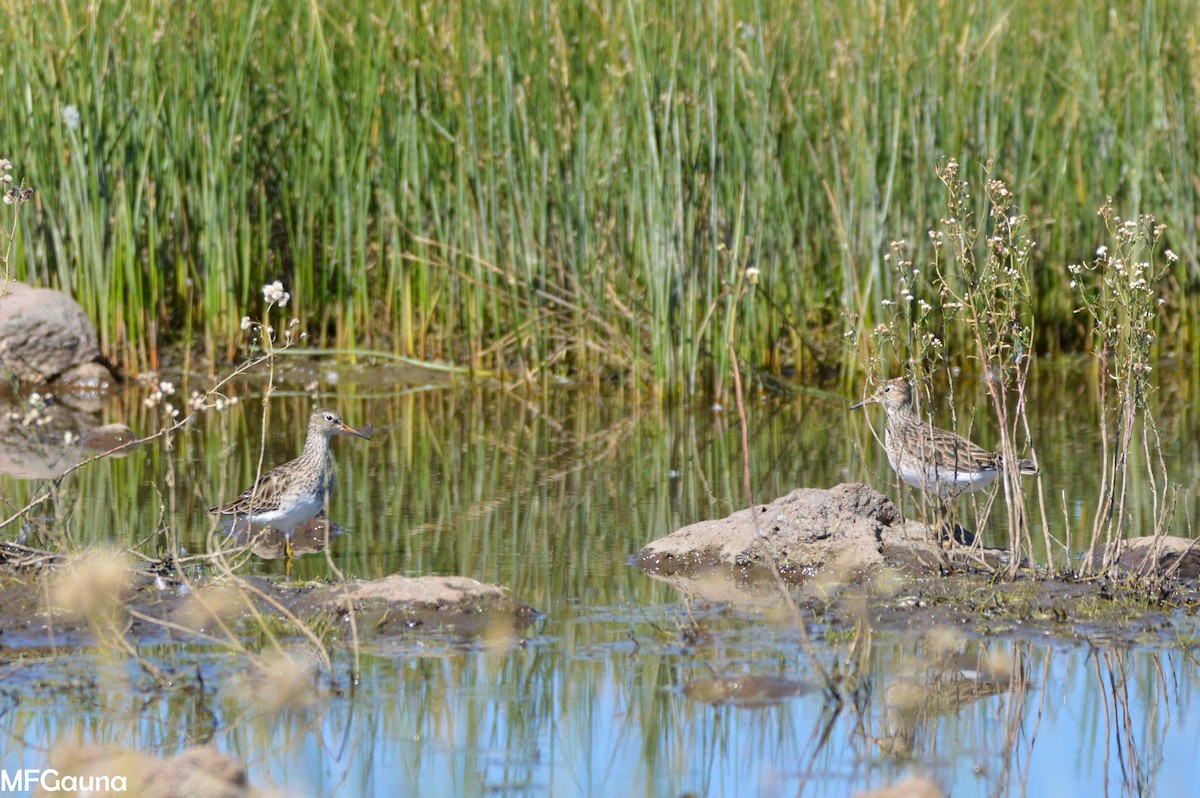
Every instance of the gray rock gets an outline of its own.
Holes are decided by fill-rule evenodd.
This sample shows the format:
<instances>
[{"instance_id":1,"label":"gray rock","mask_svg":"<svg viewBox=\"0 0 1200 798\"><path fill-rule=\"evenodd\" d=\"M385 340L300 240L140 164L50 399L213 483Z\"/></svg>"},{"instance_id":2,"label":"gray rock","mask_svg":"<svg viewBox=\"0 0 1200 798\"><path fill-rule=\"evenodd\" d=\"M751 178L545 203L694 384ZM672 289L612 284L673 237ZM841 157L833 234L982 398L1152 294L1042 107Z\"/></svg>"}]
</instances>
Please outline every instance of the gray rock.
<instances>
[{"instance_id":1,"label":"gray rock","mask_svg":"<svg viewBox=\"0 0 1200 798\"><path fill-rule=\"evenodd\" d=\"M509 600L501 588L461 576L405 577L401 575L392 575L381 579L354 583L347 588L333 587L322 590L317 599L331 606L343 603L347 594L357 603L387 606L400 609L420 609L461 610L501 604Z\"/></svg>"},{"instance_id":2,"label":"gray rock","mask_svg":"<svg viewBox=\"0 0 1200 798\"><path fill-rule=\"evenodd\" d=\"M719 565L747 568L766 566L773 562L782 573L811 576L832 564L845 571L855 571L884 564L890 549L891 556L910 556L914 547L936 556L925 525L904 525L897 507L886 497L864 484L842 484L829 489L801 488L766 505L736 512L726 518L695 523L649 544L635 556L635 564L646 570L666 575Z\"/></svg>"},{"instance_id":3,"label":"gray rock","mask_svg":"<svg viewBox=\"0 0 1200 798\"><path fill-rule=\"evenodd\" d=\"M411 633L422 628L450 632L455 636L485 635L512 639L538 615L535 610L511 598L504 589L461 576L406 577L398 574L375 580L325 587L308 593L296 608L302 617L322 612L344 614L352 605L360 627L382 636Z\"/></svg>"},{"instance_id":4,"label":"gray rock","mask_svg":"<svg viewBox=\"0 0 1200 798\"><path fill-rule=\"evenodd\" d=\"M8 370L21 382L45 384L76 367L96 361L100 354L95 330L81 306L68 296L56 290L32 287L22 283L9 281L0 298L0 366ZM86 372L81 378L90 379Z\"/></svg>"}]
</instances>

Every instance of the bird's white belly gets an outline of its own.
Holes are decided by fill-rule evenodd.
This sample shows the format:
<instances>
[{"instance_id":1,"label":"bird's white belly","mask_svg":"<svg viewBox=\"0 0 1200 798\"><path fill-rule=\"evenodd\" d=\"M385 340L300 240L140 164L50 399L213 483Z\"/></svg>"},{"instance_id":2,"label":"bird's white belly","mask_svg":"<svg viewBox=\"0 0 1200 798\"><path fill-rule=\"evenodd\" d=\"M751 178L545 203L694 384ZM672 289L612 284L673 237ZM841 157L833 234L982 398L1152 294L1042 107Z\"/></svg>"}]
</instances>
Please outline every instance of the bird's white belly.
<instances>
[{"instance_id":1,"label":"bird's white belly","mask_svg":"<svg viewBox=\"0 0 1200 798\"><path fill-rule=\"evenodd\" d=\"M324 508L324 501L320 495L307 495L299 497L288 497L280 508L261 512L256 511L249 516L250 522L259 525L268 526L285 533L289 538L297 526L315 517Z\"/></svg>"},{"instance_id":2,"label":"bird's white belly","mask_svg":"<svg viewBox=\"0 0 1200 798\"><path fill-rule=\"evenodd\" d=\"M914 467L909 463L900 464L892 463L897 475L907 484L927 492L939 494L944 497L952 497L967 493L973 493L985 488L994 482L998 474L997 470L971 471L963 471L950 468L939 468L935 466Z\"/></svg>"}]
</instances>

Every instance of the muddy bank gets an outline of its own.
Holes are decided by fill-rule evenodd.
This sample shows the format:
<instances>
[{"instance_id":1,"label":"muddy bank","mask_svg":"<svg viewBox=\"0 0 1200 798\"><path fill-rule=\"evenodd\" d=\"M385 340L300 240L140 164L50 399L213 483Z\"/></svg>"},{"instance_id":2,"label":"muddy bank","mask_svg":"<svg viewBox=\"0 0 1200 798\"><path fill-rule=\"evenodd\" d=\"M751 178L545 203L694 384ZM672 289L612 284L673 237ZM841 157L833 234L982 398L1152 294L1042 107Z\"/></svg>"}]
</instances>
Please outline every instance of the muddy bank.
<instances>
[{"instance_id":1,"label":"muddy bank","mask_svg":"<svg viewBox=\"0 0 1200 798\"><path fill-rule=\"evenodd\" d=\"M904 519L891 501L865 484L845 484L829 489L799 489L772 502L688 526L646 545L633 559L633 564L651 577L672 585L690 600L776 614L789 608L799 613L794 617L824 623L832 629L859 624L864 605L873 624L884 630L923 631L948 625L980 635L1031 636L1079 640L1101 637L1155 645L1174 643L1185 626L1191 635L1193 613L1200 608L1200 554L1195 541L1169 537L1124 540L1108 553L1112 567L1101 577L1061 578L1046 570L1023 566L1011 581L999 575L1008 563L1008 551L975 546L960 528L953 543L939 539L928 525ZM1104 560L1102 550L1094 555L1097 566Z\"/></svg>"},{"instance_id":2,"label":"muddy bank","mask_svg":"<svg viewBox=\"0 0 1200 798\"><path fill-rule=\"evenodd\" d=\"M238 639L257 636L265 626L279 639L308 638L315 628L329 644L338 645L348 633L352 612L360 645L387 647L387 639L417 635L437 637L457 643L500 631L516 636L539 616L534 609L510 597L502 588L463 577L435 576L412 578L396 575L377 580L340 585L301 583L257 577L202 577L186 580L133 568L128 559L103 554L45 568L0 571L0 640L9 650L88 646L112 629L126 629L126 636L139 644L166 642L226 643L230 632Z\"/></svg>"}]
</instances>

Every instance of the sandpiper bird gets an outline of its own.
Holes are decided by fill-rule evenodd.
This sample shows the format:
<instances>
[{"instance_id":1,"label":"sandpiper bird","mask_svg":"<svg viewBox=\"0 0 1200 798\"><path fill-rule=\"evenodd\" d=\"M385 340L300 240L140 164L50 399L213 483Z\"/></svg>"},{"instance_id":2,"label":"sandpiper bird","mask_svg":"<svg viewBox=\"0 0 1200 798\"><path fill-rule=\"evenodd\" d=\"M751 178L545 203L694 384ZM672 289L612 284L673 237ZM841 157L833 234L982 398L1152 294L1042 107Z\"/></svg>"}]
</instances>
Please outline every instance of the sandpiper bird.
<instances>
[{"instance_id":1,"label":"sandpiper bird","mask_svg":"<svg viewBox=\"0 0 1200 798\"><path fill-rule=\"evenodd\" d=\"M291 538L297 527L313 518L325 507L335 481L329 441L333 435L353 435L364 438L369 436L345 424L337 411L319 408L310 415L303 452L298 457L263 474L252 487L228 503L209 509L210 514L229 515L252 524L271 527L285 535L285 555L289 561L292 557Z\"/></svg>"},{"instance_id":2,"label":"sandpiper bird","mask_svg":"<svg viewBox=\"0 0 1200 798\"><path fill-rule=\"evenodd\" d=\"M934 495L945 504L963 494L979 491L995 481L1003 465L1002 457L997 453L986 450L965 438L921 420L913 410L911 385L904 378L897 378L886 383L872 396L854 405L849 409L855 409L871 403L882 403L887 414L884 445L891 466L904 482ZM1022 476L1039 473L1036 464L1029 460L1021 460L1017 467Z\"/></svg>"}]
</instances>

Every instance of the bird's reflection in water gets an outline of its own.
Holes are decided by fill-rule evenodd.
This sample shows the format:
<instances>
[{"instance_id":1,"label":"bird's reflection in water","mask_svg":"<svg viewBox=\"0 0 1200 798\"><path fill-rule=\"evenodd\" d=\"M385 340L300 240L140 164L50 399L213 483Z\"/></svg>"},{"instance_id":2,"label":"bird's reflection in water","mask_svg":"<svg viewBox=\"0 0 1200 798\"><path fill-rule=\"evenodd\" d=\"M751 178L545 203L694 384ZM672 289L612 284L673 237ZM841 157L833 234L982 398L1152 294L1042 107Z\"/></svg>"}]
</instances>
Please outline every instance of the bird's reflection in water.
<instances>
[{"instance_id":1,"label":"bird's reflection in water","mask_svg":"<svg viewBox=\"0 0 1200 798\"><path fill-rule=\"evenodd\" d=\"M240 518L228 525L228 541L235 546L248 546L253 554L264 560L285 559L285 534L270 527L251 524ZM342 527L331 521L322 513L297 527L291 539L292 550L295 557L321 552L342 534Z\"/></svg>"}]
</instances>

